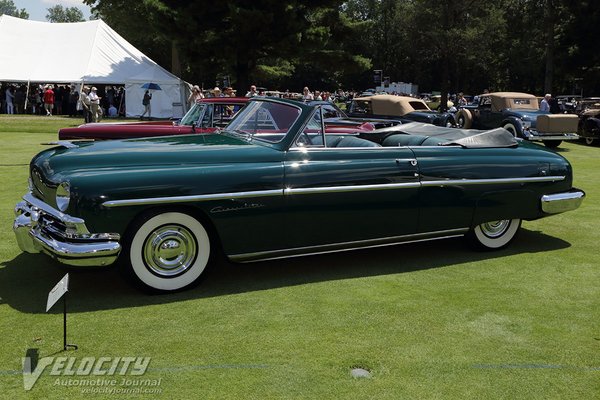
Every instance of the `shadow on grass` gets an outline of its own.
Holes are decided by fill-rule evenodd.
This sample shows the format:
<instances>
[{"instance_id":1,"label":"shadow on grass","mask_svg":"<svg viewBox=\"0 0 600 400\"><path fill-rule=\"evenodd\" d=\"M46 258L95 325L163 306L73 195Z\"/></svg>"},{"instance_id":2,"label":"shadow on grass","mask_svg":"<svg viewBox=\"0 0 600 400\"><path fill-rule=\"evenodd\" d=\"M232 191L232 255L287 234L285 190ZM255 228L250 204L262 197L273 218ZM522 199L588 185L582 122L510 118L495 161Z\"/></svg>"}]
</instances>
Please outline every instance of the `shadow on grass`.
<instances>
[{"instance_id":1,"label":"shadow on grass","mask_svg":"<svg viewBox=\"0 0 600 400\"><path fill-rule=\"evenodd\" d=\"M329 254L243 264L235 264L224 261L219 262L206 272L203 282L196 288L178 293L152 296L146 295L133 288L121 277L116 267L84 269L67 268L43 255L21 254L14 259L4 264L4 268L0 269L0 302L25 313L44 313L48 293L66 272L70 272L70 293L69 312L79 312L132 307L264 290L326 281L403 273L455 265L493 258L499 258L522 253L537 253L570 247L569 243L536 231L521 229L519 236L508 248L492 252L477 252L466 247L460 238L401 245ZM61 313L60 306L50 312Z\"/></svg>"}]
</instances>

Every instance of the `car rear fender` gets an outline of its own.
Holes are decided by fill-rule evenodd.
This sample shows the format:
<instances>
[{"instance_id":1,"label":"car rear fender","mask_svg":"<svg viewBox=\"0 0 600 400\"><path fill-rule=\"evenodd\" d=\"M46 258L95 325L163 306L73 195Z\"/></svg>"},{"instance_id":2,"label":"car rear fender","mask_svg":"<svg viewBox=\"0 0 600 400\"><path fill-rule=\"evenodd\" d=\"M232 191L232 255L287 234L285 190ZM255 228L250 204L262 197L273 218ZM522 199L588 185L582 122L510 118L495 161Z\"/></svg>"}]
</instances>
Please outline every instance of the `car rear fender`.
<instances>
[{"instance_id":1,"label":"car rear fender","mask_svg":"<svg viewBox=\"0 0 600 400\"><path fill-rule=\"evenodd\" d=\"M482 223L487 222L506 219L516 219L514 218L529 220L538 218L542 216L539 207L539 199L537 194L530 190L505 190L485 193L477 200L471 226L476 226Z\"/></svg>"}]
</instances>

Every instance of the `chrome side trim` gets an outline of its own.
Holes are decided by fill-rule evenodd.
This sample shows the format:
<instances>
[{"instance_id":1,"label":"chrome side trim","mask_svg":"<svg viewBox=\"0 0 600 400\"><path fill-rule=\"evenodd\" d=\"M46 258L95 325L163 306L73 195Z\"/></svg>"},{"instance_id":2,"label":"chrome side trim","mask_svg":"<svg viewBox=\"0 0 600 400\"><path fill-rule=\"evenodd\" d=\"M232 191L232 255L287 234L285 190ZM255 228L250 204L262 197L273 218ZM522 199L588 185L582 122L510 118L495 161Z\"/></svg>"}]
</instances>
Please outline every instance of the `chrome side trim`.
<instances>
[{"instance_id":1,"label":"chrome side trim","mask_svg":"<svg viewBox=\"0 0 600 400\"><path fill-rule=\"evenodd\" d=\"M113 207L147 205L218 200L229 200L259 197L264 197L301 194L337 193L361 191L382 190L414 188L418 187L447 186L481 185L490 184L506 184L540 182L551 182L564 180L566 176L548 176L544 177L503 178L491 179L470 179L444 180L383 184L335 186L300 188L289 188L270 190L193 195L187 196L159 197L140 199L110 200L103 203L103 206L109 208Z\"/></svg>"},{"instance_id":2,"label":"chrome side trim","mask_svg":"<svg viewBox=\"0 0 600 400\"><path fill-rule=\"evenodd\" d=\"M289 151L309 152L311 150L330 151L335 150L339 151L340 149L349 150L363 150L368 149L366 150L381 149L392 149L391 147L345 147L326 147L322 145L315 145L313 146L299 147L295 146L290 148ZM351 136L358 137L358 135L353 135L349 134L346 136ZM344 136L343 134L339 134L339 136ZM393 149L397 149L394 147Z\"/></svg>"},{"instance_id":3,"label":"chrome side trim","mask_svg":"<svg viewBox=\"0 0 600 400\"><path fill-rule=\"evenodd\" d=\"M150 205L155 204L163 204L200 201L223 200L240 199L256 197L260 197L279 196L283 195L283 189L278 189L274 190L268 190L243 192L223 193L196 195L185 196L159 197L140 199L131 199L107 201L102 204L106 208L125 206Z\"/></svg>"},{"instance_id":4,"label":"chrome side trim","mask_svg":"<svg viewBox=\"0 0 600 400\"><path fill-rule=\"evenodd\" d=\"M241 262L251 262L305 256L363 249L390 246L401 244L413 243L432 240L450 238L463 236L470 228L459 228L456 229L398 236L357 241L335 243L324 245L320 245L277 250L260 252L229 255L228 256L232 261Z\"/></svg>"},{"instance_id":5,"label":"chrome side trim","mask_svg":"<svg viewBox=\"0 0 600 400\"><path fill-rule=\"evenodd\" d=\"M565 179L565 176L544 176L542 177L533 177L511 178L480 179L453 179L445 180L423 181L420 184L425 187L436 186L451 186L474 185L497 184L531 183L532 182L550 182L561 181Z\"/></svg>"},{"instance_id":6,"label":"chrome side trim","mask_svg":"<svg viewBox=\"0 0 600 400\"><path fill-rule=\"evenodd\" d=\"M573 210L579 207L585 197L585 192L577 189L574 189L568 192L547 195L541 196L541 207L544 212L550 214L555 214Z\"/></svg>"},{"instance_id":7,"label":"chrome side trim","mask_svg":"<svg viewBox=\"0 0 600 400\"><path fill-rule=\"evenodd\" d=\"M384 184L362 185L334 186L330 187L321 187L299 188L288 188L284 189L284 195L305 194L328 193L350 192L361 191L386 190L404 188L416 188L421 186L420 182L410 182L406 183Z\"/></svg>"}]
</instances>

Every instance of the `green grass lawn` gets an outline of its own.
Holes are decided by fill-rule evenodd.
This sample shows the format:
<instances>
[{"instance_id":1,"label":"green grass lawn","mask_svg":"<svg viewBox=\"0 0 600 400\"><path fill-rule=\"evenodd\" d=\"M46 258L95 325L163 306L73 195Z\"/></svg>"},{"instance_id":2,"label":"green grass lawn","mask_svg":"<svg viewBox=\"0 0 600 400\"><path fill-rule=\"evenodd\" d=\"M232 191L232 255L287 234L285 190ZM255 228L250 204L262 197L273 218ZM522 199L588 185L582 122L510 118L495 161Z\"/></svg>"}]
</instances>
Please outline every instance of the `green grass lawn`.
<instances>
[{"instance_id":1,"label":"green grass lawn","mask_svg":"<svg viewBox=\"0 0 600 400\"><path fill-rule=\"evenodd\" d=\"M77 125L81 120L55 117L0 117L2 188L0 198L0 398L119 398L109 394L84 395L82 387L58 385L66 376L52 376L48 367L30 392L24 391L21 358L35 350L41 358L50 356L97 357L151 356L151 363L143 378L159 380L160 394L120 394L125 398L213 399L600 399L600 278L598 242L600 227L600 147L588 147L578 143L563 144L559 150L574 166L576 186L587 191L587 198L579 210L537 221L525 222L518 238L509 248L491 253L473 252L457 239L242 265L223 263L216 265L198 288L172 295L146 296L127 285L115 269L70 270L44 256L21 253L12 234L13 208L27 189L27 164L33 155L45 147L38 143L56 140L58 128ZM62 319L60 306L45 314L47 293L66 272L70 272L69 314L69 341L78 345L79 350L62 353ZM350 377L351 367L367 368L373 376L367 380Z\"/></svg>"}]
</instances>

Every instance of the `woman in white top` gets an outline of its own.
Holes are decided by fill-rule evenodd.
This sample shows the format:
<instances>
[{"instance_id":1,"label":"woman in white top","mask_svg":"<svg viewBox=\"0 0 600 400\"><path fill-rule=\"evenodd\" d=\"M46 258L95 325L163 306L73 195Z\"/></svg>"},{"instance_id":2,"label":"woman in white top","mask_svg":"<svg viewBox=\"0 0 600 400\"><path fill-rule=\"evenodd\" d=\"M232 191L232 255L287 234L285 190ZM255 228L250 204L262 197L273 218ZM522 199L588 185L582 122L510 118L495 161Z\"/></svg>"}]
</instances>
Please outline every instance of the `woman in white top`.
<instances>
[{"instance_id":1,"label":"woman in white top","mask_svg":"<svg viewBox=\"0 0 600 400\"><path fill-rule=\"evenodd\" d=\"M188 98L188 103L190 107L192 106L198 101L204 98L204 96L198 85L194 85L192 88L192 92Z\"/></svg>"}]
</instances>

